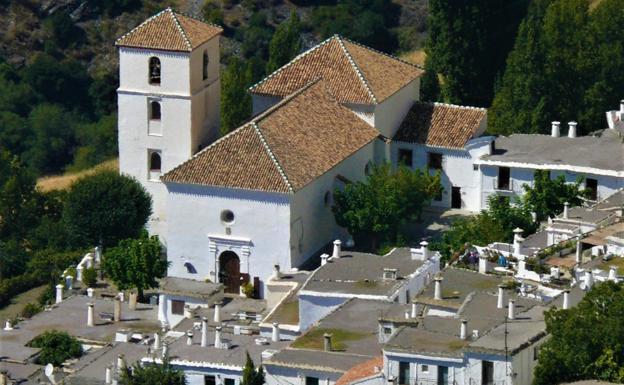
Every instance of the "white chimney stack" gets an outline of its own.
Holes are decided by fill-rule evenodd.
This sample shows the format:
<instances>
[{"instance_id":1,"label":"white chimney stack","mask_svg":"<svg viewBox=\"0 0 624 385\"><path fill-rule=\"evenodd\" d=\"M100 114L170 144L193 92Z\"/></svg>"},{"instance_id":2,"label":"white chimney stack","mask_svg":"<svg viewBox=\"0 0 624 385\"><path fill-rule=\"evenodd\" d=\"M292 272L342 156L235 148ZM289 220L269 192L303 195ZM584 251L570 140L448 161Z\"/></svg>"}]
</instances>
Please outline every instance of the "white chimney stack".
<instances>
[{"instance_id":1,"label":"white chimney stack","mask_svg":"<svg viewBox=\"0 0 624 385\"><path fill-rule=\"evenodd\" d=\"M186 343L189 347L190 346L193 344L193 332L190 330L189 329L186 333L187 339Z\"/></svg>"},{"instance_id":2,"label":"white chimney stack","mask_svg":"<svg viewBox=\"0 0 624 385\"><path fill-rule=\"evenodd\" d=\"M100 264L102 255L102 250L101 246L96 246L94 249L95 262Z\"/></svg>"},{"instance_id":3,"label":"white chimney stack","mask_svg":"<svg viewBox=\"0 0 624 385\"><path fill-rule=\"evenodd\" d=\"M414 302L412 302L411 307L411 318L416 318L417 316L417 304Z\"/></svg>"},{"instance_id":4,"label":"white chimney stack","mask_svg":"<svg viewBox=\"0 0 624 385\"><path fill-rule=\"evenodd\" d=\"M608 277L608 280L615 282L617 282L617 267L615 266L610 266Z\"/></svg>"},{"instance_id":5,"label":"white chimney stack","mask_svg":"<svg viewBox=\"0 0 624 385\"><path fill-rule=\"evenodd\" d=\"M105 383L106 385L110 385L112 382L112 370L110 366L107 366L105 370Z\"/></svg>"},{"instance_id":6,"label":"white chimney stack","mask_svg":"<svg viewBox=\"0 0 624 385\"><path fill-rule=\"evenodd\" d=\"M328 333L324 333L324 351L328 352L332 350L332 334Z\"/></svg>"},{"instance_id":7,"label":"white chimney stack","mask_svg":"<svg viewBox=\"0 0 624 385\"><path fill-rule=\"evenodd\" d=\"M467 337L467 322L469 322L465 319L462 319L461 322L460 335L460 339L465 340Z\"/></svg>"},{"instance_id":8,"label":"white chimney stack","mask_svg":"<svg viewBox=\"0 0 624 385\"><path fill-rule=\"evenodd\" d=\"M592 269L590 269L585 272L585 286L586 290L590 290L593 286L593 274L591 270Z\"/></svg>"},{"instance_id":9,"label":"white chimney stack","mask_svg":"<svg viewBox=\"0 0 624 385\"><path fill-rule=\"evenodd\" d=\"M125 363L124 356L123 354L119 354L117 358L117 371L120 372L125 368Z\"/></svg>"},{"instance_id":10,"label":"white chimney stack","mask_svg":"<svg viewBox=\"0 0 624 385\"><path fill-rule=\"evenodd\" d=\"M512 299L510 299L508 305L508 319L512 320L515 319L515 301Z\"/></svg>"},{"instance_id":11,"label":"white chimney stack","mask_svg":"<svg viewBox=\"0 0 624 385\"><path fill-rule=\"evenodd\" d=\"M160 334L158 333L154 333L154 340L153 347L154 351L160 349L160 344L161 346L160 339Z\"/></svg>"},{"instance_id":12,"label":"white chimney stack","mask_svg":"<svg viewBox=\"0 0 624 385\"><path fill-rule=\"evenodd\" d=\"M325 253L320 256L321 260L321 266L322 266L326 265L329 257L330 257L329 254L328 254Z\"/></svg>"},{"instance_id":13,"label":"white chimney stack","mask_svg":"<svg viewBox=\"0 0 624 385\"><path fill-rule=\"evenodd\" d=\"M59 284L57 285L56 286L56 296L55 303L57 304L63 301L63 285Z\"/></svg>"},{"instance_id":14,"label":"white chimney stack","mask_svg":"<svg viewBox=\"0 0 624 385\"><path fill-rule=\"evenodd\" d=\"M221 326L216 326L215 331L215 339L214 343L215 347L216 348L220 349L222 346L221 332L222 328Z\"/></svg>"},{"instance_id":15,"label":"white chimney stack","mask_svg":"<svg viewBox=\"0 0 624 385\"><path fill-rule=\"evenodd\" d=\"M162 345L162 358L164 358L168 356L168 349L169 347L167 342L164 342Z\"/></svg>"},{"instance_id":16,"label":"white chimney stack","mask_svg":"<svg viewBox=\"0 0 624 385\"><path fill-rule=\"evenodd\" d=\"M94 294L94 288L89 288L91 287L87 288L87 295L89 298L93 298Z\"/></svg>"},{"instance_id":17,"label":"white chimney stack","mask_svg":"<svg viewBox=\"0 0 624 385\"><path fill-rule=\"evenodd\" d=\"M279 323L277 322L273 322L272 327L272 341L275 342L279 342L280 340L280 332Z\"/></svg>"},{"instance_id":18,"label":"white chimney stack","mask_svg":"<svg viewBox=\"0 0 624 385\"><path fill-rule=\"evenodd\" d=\"M340 258L341 250L341 241L338 239L333 242L333 249L332 258L336 259Z\"/></svg>"},{"instance_id":19,"label":"white chimney stack","mask_svg":"<svg viewBox=\"0 0 624 385\"><path fill-rule=\"evenodd\" d=\"M519 228L515 228L513 231L514 234L513 243L514 254L517 256L521 254L521 246L524 239L522 237L523 229Z\"/></svg>"},{"instance_id":20,"label":"white chimney stack","mask_svg":"<svg viewBox=\"0 0 624 385\"><path fill-rule=\"evenodd\" d=\"M208 319L205 317L202 318L201 341L201 347L207 347L208 345Z\"/></svg>"},{"instance_id":21,"label":"white chimney stack","mask_svg":"<svg viewBox=\"0 0 624 385\"><path fill-rule=\"evenodd\" d=\"M498 290L497 307L498 309L502 309L504 306L504 286L502 285L498 285Z\"/></svg>"},{"instance_id":22,"label":"white chimney stack","mask_svg":"<svg viewBox=\"0 0 624 385\"><path fill-rule=\"evenodd\" d=\"M569 297L570 291L569 289L565 289L563 295L563 309L566 310L570 308Z\"/></svg>"},{"instance_id":23,"label":"white chimney stack","mask_svg":"<svg viewBox=\"0 0 624 385\"><path fill-rule=\"evenodd\" d=\"M5 331L9 331L13 330L12 323L11 325L11 320L7 319L5 323L5 326L3 330Z\"/></svg>"},{"instance_id":24,"label":"white chimney stack","mask_svg":"<svg viewBox=\"0 0 624 385\"><path fill-rule=\"evenodd\" d=\"M577 239L576 248L576 254L575 252L576 263L579 264L581 263L582 255L582 243L580 237Z\"/></svg>"},{"instance_id":25,"label":"white chimney stack","mask_svg":"<svg viewBox=\"0 0 624 385\"><path fill-rule=\"evenodd\" d=\"M430 252L428 247L428 243L427 241L424 241L420 242L423 259L424 261L428 260L430 256Z\"/></svg>"},{"instance_id":26,"label":"white chimney stack","mask_svg":"<svg viewBox=\"0 0 624 385\"><path fill-rule=\"evenodd\" d=\"M618 114L620 121L624 120L624 100L621 100L620 103L620 107L618 113Z\"/></svg>"},{"instance_id":27,"label":"white chimney stack","mask_svg":"<svg viewBox=\"0 0 624 385\"><path fill-rule=\"evenodd\" d=\"M92 327L94 326L94 303L91 302L87 304L88 306L87 322L87 326Z\"/></svg>"},{"instance_id":28,"label":"white chimney stack","mask_svg":"<svg viewBox=\"0 0 624 385\"><path fill-rule=\"evenodd\" d=\"M2 369L1 371L0 369L0 385L8 385L8 372L6 369Z\"/></svg>"},{"instance_id":29,"label":"white chimney stack","mask_svg":"<svg viewBox=\"0 0 624 385\"><path fill-rule=\"evenodd\" d=\"M193 313L189 304L185 304L184 307L184 318L191 319L193 318Z\"/></svg>"},{"instance_id":30,"label":"white chimney stack","mask_svg":"<svg viewBox=\"0 0 624 385\"><path fill-rule=\"evenodd\" d=\"M279 280L281 276L280 273L280 265L278 264L274 264L272 279L277 280Z\"/></svg>"},{"instance_id":31,"label":"white chimney stack","mask_svg":"<svg viewBox=\"0 0 624 385\"><path fill-rule=\"evenodd\" d=\"M564 202L564 208L563 215L563 219L568 219L569 215L569 202Z\"/></svg>"},{"instance_id":32,"label":"white chimney stack","mask_svg":"<svg viewBox=\"0 0 624 385\"><path fill-rule=\"evenodd\" d=\"M568 137L571 138L576 138L577 136L577 125L578 123L574 121L571 121L567 124L569 124Z\"/></svg>"},{"instance_id":33,"label":"white chimney stack","mask_svg":"<svg viewBox=\"0 0 624 385\"><path fill-rule=\"evenodd\" d=\"M552 123L551 136L554 137L559 137L560 135L560 122L558 121L553 121Z\"/></svg>"},{"instance_id":34,"label":"white chimney stack","mask_svg":"<svg viewBox=\"0 0 624 385\"><path fill-rule=\"evenodd\" d=\"M222 303L220 302L216 302L214 305L214 319L213 319L215 323L220 323L221 321L221 309Z\"/></svg>"},{"instance_id":35,"label":"white chimney stack","mask_svg":"<svg viewBox=\"0 0 624 385\"><path fill-rule=\"evenodd\" d=\"M121 320L121 301L119 297L115 297L114 302L114 307L113 318L114 322L120 322Z\"/></svg>"},{"instance_id":36,"label":"white chimney stack","mask_svg":"<svg viewBox=\"0 0 624 385\"><path fill-rule=\"evenodd\" d=\"M435 284L434 291L434 299L437 300L442 300L442 293L441 282L443 279L442 277L438 276L437 275L434 279Z\"/></svg>"}]
</instances>

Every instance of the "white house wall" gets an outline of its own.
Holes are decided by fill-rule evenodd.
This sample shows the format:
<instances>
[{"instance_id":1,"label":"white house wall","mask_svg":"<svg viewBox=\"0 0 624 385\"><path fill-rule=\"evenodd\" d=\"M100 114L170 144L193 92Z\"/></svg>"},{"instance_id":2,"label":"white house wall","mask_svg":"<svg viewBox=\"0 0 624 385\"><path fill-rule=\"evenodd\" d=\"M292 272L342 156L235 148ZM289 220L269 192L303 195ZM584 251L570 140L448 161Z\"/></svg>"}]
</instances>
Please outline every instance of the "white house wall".
<instances>
[{"instance_id":1,"label":"white house wall","mask_svg":"<svg viewBox=\"0 0 624 385\"><path fill-rule=\"evenodd\" d=\"M271 275L274 264L280 264L285 271L290 268L289 232L290 222L289 196L285 194L170 183L168 187L169 232L168 237L168 258L172 263L168 273L172 276L201 280L208 279L214 281L217 267L216 258L225 250L233 250L239 256L241 272L250 274L252 278L258 276L263 282ZM223 210L231 210L235 217L234 223L227 226L221 222L220 215ZM187 261L196 268L197 274L188 273L184 265ZM231 234L226 234L226 227L231 228ZM209 237L217 240L211 244Z\"/></svg>"},{"instance_id":2,"label":"white house wall","mask_svg":"<svg viewBox=\"0 0 624 385\"><path fill-rule=\"evenodd\" d=\"M386 99L381 103L375 106L374 117L374 125L382 135L388 138L392 138L398 129L414 102L419 100L419 95L420 79L417 78Z\"/></svg>"},{"instance_id":3,"label":"white house wall","mask_svg":"<svg viewBox=\"0 0 624 385\"><path fill-rule=\"evenodd\" d=\"M184 315L174 314L172 312L172 301L176 300L185 302L185 305L189 305L192 310L199 307L208 307L209 305L206 301L196 298L186 296L182 296L161 294L159 297L159 304L158 321L165 322L172 328L174 327L184 319Z\"/></svg>"},{"instance_id":4,"label":"white house wall","mask_svg":"<svg viewBox=\"0 0 624 385\"><path fill-rule=\"evenodd\" d=\"M308 329L317 322L346 302L350 298L346 297L316 296L300 293L298 297L299 307L299 326L301 331L304 331Z\"/></svg>"},{"instance_id":5,"label":"white house wall","mask_svg":"<svg viewBox=\"0 0 624 385\"><path fill-rule=\"evenodd\" d=\"M398 384L399 370L399 362L408 362L410 367L409 377L410 375L409 383L416 385L424 385L437 384L438 368L440 366L448 367L449 380L449 384L464 384L464 361L460 358L447 360L435 357L419 356L407 353L401 355L390 352L384 352L384 371L386 378L393 377L397 378ZM427 371L423 370L423 365L427 366Z\"/></svg>"},{"instance_id":6,"label":"white house wall","mask_svg":"<svg viewBox=\"0 0 624 385\"><path fill-rule=\"evenodd\" d=\"M342 376L342 373L334 372L325 372L305 369L293 368L288 368L280 366L266 365L265 368L265 381L266 385L305 385L305 377L314 377L319 379L319 385L334 385L337 380Z\"/></svg>"},{"instance_id":7,"label":"white house wall","mask_svg":"<svg viewBox=\"0 0 624 385\"><path fill-rule=\"evenodd\" d=\"M233 379L235 385L239 385L242 377L242 371L239 370L211 367L207 365L206 367L177 364L174 362L172 365L173 368L184 371L185 376L187 381L187 385L206 385L205 376L215 376L215 385L224 385L226 379Z\"/></svg>"}]
</instances>

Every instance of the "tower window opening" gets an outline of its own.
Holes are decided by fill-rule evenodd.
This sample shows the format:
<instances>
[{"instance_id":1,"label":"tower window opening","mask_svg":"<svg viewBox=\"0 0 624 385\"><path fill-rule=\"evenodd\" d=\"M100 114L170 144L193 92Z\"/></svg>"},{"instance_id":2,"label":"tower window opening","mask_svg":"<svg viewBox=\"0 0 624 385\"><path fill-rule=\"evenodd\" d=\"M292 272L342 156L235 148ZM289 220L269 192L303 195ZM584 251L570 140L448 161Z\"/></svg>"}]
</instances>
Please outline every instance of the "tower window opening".
<instances>
[{"instance_id":1,"label":"tower window opening","mask_svg":"<svg viewBox=\"0 0 624 385\"><path fill-rule=\"evenodd\" d=\"M161 64L160 60L156 57L151 57L149 61L149 83L155 85L160 85L161 81Z\"/></svg>"}]
</instances>

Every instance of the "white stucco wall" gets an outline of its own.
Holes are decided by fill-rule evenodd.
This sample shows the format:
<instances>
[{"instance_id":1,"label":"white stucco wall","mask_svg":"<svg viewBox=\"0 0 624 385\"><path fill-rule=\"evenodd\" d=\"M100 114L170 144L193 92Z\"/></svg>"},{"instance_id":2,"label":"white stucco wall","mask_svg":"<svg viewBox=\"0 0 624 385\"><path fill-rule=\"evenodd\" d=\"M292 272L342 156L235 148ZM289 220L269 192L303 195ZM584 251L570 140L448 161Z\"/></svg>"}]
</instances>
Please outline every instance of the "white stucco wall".
<instances>
[{"instance_id":1,"label":"white stucco wall","mask_svg":"<svg viewBox=\"0 0 624 385\"><path fill-rule=\"evenodd\" d=\"M384 137L392 138L398 129L404 118L414 102L419 100L420 96L419 97L420 78L416 78L381 103L375 106L374 115L374 125Z\"/></svg>"},{"instance_id":2,"label":"white stucco wall","mask_svg":"<svg viewBox=\"0 0 624 385\"><path fill-rule=\"evenodd\" d=\"M233 367L229 368L223 367L216 367L221 365L210 366L207 363L205 367L199 366L195 366L185 365L174 360L172 362L173 368L184 371L187 381L187 385L205 385L205 376L214 376L216 385L224 385L226 379L233 379L235 385L239 385L242 378L242 369L237 369Z\"/></svg>"},{"instance_id":3,"label":"white stucco wall","mask_svg":"<svg viewBox=\"0 0 624 385\"><path fill-rule=\"evenodd\" d=\"M420 355L405 353L388 352L384 351L384 373L387 378L391 376L397 378L398 384L399 372L399 362L405 362L409 363L410 371L409 375L410 379L410 384L437 384L438 368L440 366L448 367L449 384L460 384L469 383L464 381L465 366L463 358L448 358ZM425 371L423 365L427 366Z\"/></svg>"},{"instance_id":4,"label":"white stucco wall","mask_svg":"<svg viewBox=\"0 0 624 385\"><path fill-rule=\"evenodd\" d=\"M301 331L304 331L310 328L315 323L323 318L343 304L350 298L348 297L342 297L324 296L308 295L300 293L298 297L299 301L299 326Z\"/></svg>"},{"instance_id":5,"label":"white stucco wall","mask_svg":"<svg viewBox=\"0 0 624 385\"><path fill-rule=\"evenodd\" d=\"M325 372L314 370L295 368L288 368L281 366L265 365L266 377L265 376L266 385L305 385L305 377L314 377L319 379L319 385L334 385L337 380L342 376L342 373L336 372Z\"/></svg>"},{"instance_id":6,"label":"white stucco wall","mask_svg":"<svg viewBox=\"0 0 624 385\"><path fill-rule=\"evenodd\" d=\"M169 214L168 259L172 264L169 270L169 275L200 280L209 279L214 281L218 267L217 258L223 251L230 250L236 252L240 260L241 272L250 274L251 278L258 277L263 281L271 275L274 264L280 264L283 270L291 269L289 254L290 204L290 195L283 194L203 186L168 183L168 208ZM221 222L222 210L231 210L235 216L234 224L228 225ZM189 262L196 268L197 274L188 273L184 263ZM226 227L231 228L231 234L226 234Z\"/></svg>"},{"instance_id":7,"label":"white stucco wall","mask_svg":"<svg viewBox=\"0 0 624 385\"><path fill-rule=\"evenodd\" d=\"M166 323L172 328L174 327L184 319L184 315L172 314L172 301L176 300L179 301L183 301L193 309L200 307L207 308L210 304L200 299L186 296L179 296L175 295L161 294L159 299L158 320Z\"/></svg>"}]
</instances>

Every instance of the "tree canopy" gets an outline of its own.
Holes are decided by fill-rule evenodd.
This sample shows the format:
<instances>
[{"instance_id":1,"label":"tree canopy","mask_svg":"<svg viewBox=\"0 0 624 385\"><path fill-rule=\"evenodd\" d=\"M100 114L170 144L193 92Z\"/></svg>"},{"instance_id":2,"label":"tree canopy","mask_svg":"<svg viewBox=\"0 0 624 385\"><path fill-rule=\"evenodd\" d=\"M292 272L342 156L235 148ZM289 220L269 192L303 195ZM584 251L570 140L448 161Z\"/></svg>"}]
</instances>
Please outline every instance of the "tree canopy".
<instances>
[{"instance_id":1,"label":"tree canopy","mask_svg":"<svg viewBox=\"0 0 624 385\"><path fill-rule=\"evenodd\" d=\"M130 239L122 240L117 247L108 250L104 255L102 267L105 273L116 285L120 290L133 289L137 289L139 298L142 298L144 290L158 286L157 279L164 277L167 273L168 263L163 254L161 244L157 236L148 237L147 232L143 232L141 236L137 239Z\"/></svg>"},{"instance_id":2,"label":"tree canopy","mask_svg":"<svg viewBox=\"0 0 624 385\"><path fill-rule=\"evenodd\" d=\"M338 224L346 228L355 239L357 243L371 241L374 250L380 241L395 241L401 225L420 216L422 209L441 191L440 174L430 175L427 171L417 170L412 170L402 166L394 170L390 164L385 164L373 168L371 175L366 180L348 184L344 190L337 189L334 194L334 205L332 209Z\"/></svg>"},{"instance_id":3,"label":"tree canopy","mask_svg":"<svg viewBox=\"0 0 624 385\"><path fill-rule=\"evenodd\" d=\"M122 371L120 381L119 380L120 385L150 385L154 384L165 385L186 385L187 383L186 378L183 371L173 368L167 358L160 364L148 364L142 365L138 362L131 367L127 367Z\"/></svg>"},{"instance_id":4,"label":"tree canopy","mask_svg":"<svg viewBox=\"0 0 624 385\"><path fill-rule=\"evenodd\" d=\"M273 35L269 47L269 58L266 73L269 74L286 64L300 52L301 48L301 27L298 14L293 10L289 19L280 24Z\"/></svg>"},{"instance_id":5,"label":"tree canopy","mask_svg":"<svg viewBox=\"0 0 624 385\"><path fill-rule=\"evenodd\" d=\"M534 385L542 385L592 379L618 383L624 383L624 357L622 353L624 336L624 291L621 285L609 281L595 285L576 306L566 310L554 309L547 311L545 315L546 327L549 337L539 350L539 360L535 370Z\"/></svg>"},{"instance_id":6,"label":"tree canopy","mask_svg":"<svg viewBox=\"0 0 624 385\"><path fill-rule=\"evenodd\" d=\"M77 339L62 331L50 330L34 338L29 344L29 346L42 349L37 357L37 363L43 365L50 363L55 366L59 366L68 359L82 357L83 352L81 343Z\"/></svg>"},{"instance_id":7,"label":"tree canopy","mask_svg":"<svg viewBox=\"0 0 624 385\"><path fill-rule=\"evenodd\" d=\"M241 381L241 385L263 385L265 382L265 376L263 367L261 366L256 369L254 364L248 352L246 352L246 362L243 368L242 378Z\"/></svg>"},{"instance_id":8,"label":"tree canopy","mask_svg":"<svg viewBox=\"0 0 624 385\"><path fill-rule=\"evenodd\" d=\"M567 183L564 175L559 175L555 178L551 179L549 170L536 170L534 174L534 183L532 187L527 185L523 186L525 193L522 199L524 205L528 210L536 213L538 220L543 220L549 217L554 217L562 212L564 208L564 203L568 202L571 207L580 206L583 202L583 197L587 197L589 192L582 188L581 184L583 180L580 176L575 183Z\"/></svg>"},{"instance_id":9,"label":"tree canopy","mask_svg":"<svg viewBox=\"0 0 624 385\"><path fill-rule=\"evenodd\" d=\"M252 106L251 97L247 90L250 80L244 64L240 59L233 57L221 77L221 134L224 135L236 128L247 119L249 118L252 112Z\"/></svg>"},{"instance_id":10,"label":"tree canopy","mask_svg":"<svg viewBox=\"0 0 624 385\"><path fill-rule=\"evenodd\" d=\"M86 247L92 247L101 243L104 246L114 246L122 239L137 237L143 228L151 214L151 197L138 181L132 178L117 173L113 171L104 171L84 177L73 184L68 194L63 211L63 219L74 245Z\"/></svg>"}]
</instances>

